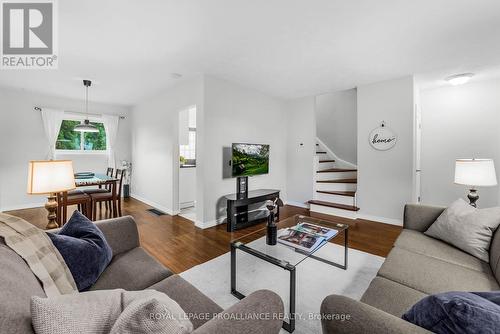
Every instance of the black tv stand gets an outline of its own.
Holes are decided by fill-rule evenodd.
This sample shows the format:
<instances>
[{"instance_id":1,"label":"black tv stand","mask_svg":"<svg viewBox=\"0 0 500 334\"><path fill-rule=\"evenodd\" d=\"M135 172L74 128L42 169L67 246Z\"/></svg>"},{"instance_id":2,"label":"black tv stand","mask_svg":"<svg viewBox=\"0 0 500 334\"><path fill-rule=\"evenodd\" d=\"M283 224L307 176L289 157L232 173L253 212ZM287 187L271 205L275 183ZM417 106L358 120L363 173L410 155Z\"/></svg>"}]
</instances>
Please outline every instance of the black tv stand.
<instances>
[{"instance_id":1,"label":"black tv stand","mask_svg":"<svg viewBox=\"0 0 500 334\"><path fill-rule=\"evenodd\" d=\"M226 195L225 197L227 201L227 231L230 232L256 224L267 220L269 212L266 208L258 210L249 211L249 205L258 203L262 203L268 200L273 200L279 197L280 190L268 189L250 190L245 197L240 194L234 194ZM279 207L276 216L279 220Z\"/></svg>"}]
</instances>

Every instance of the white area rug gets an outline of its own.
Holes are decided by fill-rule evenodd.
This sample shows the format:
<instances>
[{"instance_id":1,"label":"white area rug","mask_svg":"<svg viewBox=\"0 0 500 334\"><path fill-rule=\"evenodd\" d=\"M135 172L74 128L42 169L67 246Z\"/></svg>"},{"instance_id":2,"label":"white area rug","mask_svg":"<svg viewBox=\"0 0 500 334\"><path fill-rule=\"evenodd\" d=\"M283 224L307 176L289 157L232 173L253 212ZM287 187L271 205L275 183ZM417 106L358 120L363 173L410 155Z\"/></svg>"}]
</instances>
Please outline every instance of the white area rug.
<instances>
[{"instance_id":1,"label":"white area rug","mask_svg":"<svg viewBox=\"0 0 500 334\"><path fill-rule=\"evenodd\" d=\"M359 300L373 278L384 261L384 258L360 251L349 249L348 262L348 269L344 270L310 258L305 260L297 266L296 279L296 309L297 317L295 333L302 334L321 333L321 325L318 317L322 300L330 294L337 294L346 296ZM260 289L268 289L280 295L285 305L285 312L289 311L289 272L243 252L237 250L236 256L237 270L237 290L246 295ZM180 274L184 278L225 309L238 302L237 298L230 294L230 254L229 252L210 261L192 268ZM315 253L316 255L335 262L342 263L344 250L342 246L329 243ZM277 252L289 252L292 250L281 247L276 247ZM264 237L253 242L260 243L266 242Z\"/></svg>"}]
</instances>

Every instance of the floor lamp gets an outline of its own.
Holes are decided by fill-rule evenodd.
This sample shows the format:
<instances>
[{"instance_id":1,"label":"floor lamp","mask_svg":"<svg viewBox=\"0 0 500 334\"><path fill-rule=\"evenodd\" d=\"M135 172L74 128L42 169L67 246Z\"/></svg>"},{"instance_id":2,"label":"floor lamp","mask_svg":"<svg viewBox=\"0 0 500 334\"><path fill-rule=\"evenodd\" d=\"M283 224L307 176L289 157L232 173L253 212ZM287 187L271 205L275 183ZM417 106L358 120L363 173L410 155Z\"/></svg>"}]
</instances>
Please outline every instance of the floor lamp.
<instances>
[{"instance_id":1,"label":"floor lamp","mask_svg":"<svg viewBox=\"0 0 500 334\"><path fill-rule=\"evenodd\" d=\"M476 187L481 186L493 186L497 185L497 180L493 159L457 159L455 167L455 184L465 185L469 186L470 191L467 197L468 197L471 206L477 207L476 203L479 198Z\"/></svg>"},{"instance_id":2,"label":"floor lamp","mask_svg":"<svg viewBox=\"0 0 500 334\"><path fill-rule=\"evenodd\" d=\"M48 223L45 229L51 229L59 227L57 223L57 193L64 192L70 190L75 189L75 182L72 161L68 160L50 160L46 161L29 161L28 186L27 193L32 195L47 194L48 196L48 200L45 207L48 212Z\"/></svg>"}]
</instances>

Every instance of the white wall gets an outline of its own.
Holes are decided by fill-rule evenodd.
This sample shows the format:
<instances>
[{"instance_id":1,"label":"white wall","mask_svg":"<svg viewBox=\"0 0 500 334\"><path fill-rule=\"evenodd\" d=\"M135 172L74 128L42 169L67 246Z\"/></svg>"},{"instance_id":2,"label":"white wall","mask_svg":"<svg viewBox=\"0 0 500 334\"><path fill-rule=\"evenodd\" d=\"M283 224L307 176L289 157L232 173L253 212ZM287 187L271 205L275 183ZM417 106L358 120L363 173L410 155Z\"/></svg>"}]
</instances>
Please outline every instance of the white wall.
<instances>
[{"instance_id":1,"label":"white wall","mask_svg":"<svg viewBox=\"0 0 500 334\"><path fill-rule=\"evenodd\" d=\"M203 123L197 120L197 126L201 125L205 132L202 137L204 147L202 151L203 161L202 166L197 163L197 168L203 171L203 181L206 191L204 197L204 226L215 224L216 220L221 221L226 215L225 209L226 203L221 197L226 194L234 193L236 189L236 179L224 179L222 174L223 166L223 147L230 147L233 142L240 142L266 144L270 144L270 157L269 174L251 177L249 179L249 189L265 188L280 189L284 198L286 197L285 190L287 165L286 164L287 139L286 132L286 114L283 109L282 101L245 87L212 77L205 77L205 94L204 119Z\"/></svg>"},{"instance_id":2,"label":"white wall","mask_svg":"<svg viewBox=\"0 0 500 334\"><path fill-rule=\"evenodd\" d=\"M190 167L188 168L180 168L179 173L179 202L181 208L192 206L196 203L196 167Z\"/></svg>"},{"instance_id":3,"label":"white wall","mask_svg":"<svg viewBox=\"0 0 500 334\"><path fill-rule=\"evenodd\" d=\"M331 150L340 158L352 164L357 164L357 105L356 88L347 90L319 95L316 98L316 127L317 137Z\"/></svg>"},{"instance_id":4,"label":"white wall","mask_svg":"<svg viewBox=\"0 0 500 334\"><path fill-rule=\"evenodd\" d=\"M298 206L304 206L307 201L313 199L314 164L316 129L315 114L315 100L313 96L304 98L287 101L285 107L287 131L287 176L286 180L287 198L287 203Z\"/></svg>"},{"instance_id":5,"label":"white wall","mask_svg":"<svg viewBox=\"0 0 500 334\"><path fill-rule=\"evenodd\" d=\"M454 185L454 164L456 158L494 158L498 175L500 168L500 79L469 83L461 86L447 86L421 92L422 116L422 202L438 205L447 205L461 196L466 199L468 191L465 186ZM499 197L498 187L479 188L480 199L477 204L481 207L497 206Z\"/></svg>"},{"instance_id":6,"label":"white wall","mask_svg":"<svg viewBox=\"0 0 500 334\"><path fill-rule=\"evenodd\" d=\"M394 223L399 223L402 218L404 205L412 200L414 169L413 147L414 143L413 127L414 111L414 87L413 76L358 87L357 94L358 128L358 180L357 203L360 208L360 216L366 215L367 218L371 218ZM369 133L380 124L384 120L387 125L395 131L398 137L395 147L387 151L377 151L370 146L368 139Z\"/></svg>"},{"instance_id":7,"label":"white wall","mask_svg":"<svg viewBox=\"0 0 500 334\"><path fill-rule=\"evenodd\" d=\"M251 177L249 181L249 189L266 188L274 188L282 190L282 197L286 196L286 124L282 101L245 87L212 77L206 76L184 81L134 106L132 128L133 135L132 154L134 169L131 195L168 213L178 212L179 194L179 171L177 158L178 152L178 119L179 111L193 105L197 106L197 141L196 196L197 226L204 227L216 224L225 218L225 201L221 200L224 195L235 192L236 180L223 178L223 147L230 147L233 142L261 143L270 145L270 171L268 175Z\"/></svg>"},{"instance_id":8,"label":"white wall","mask_svg":"<svg viewBox=\"0 0 500 334\"><path fill-rule=\"evenodd\" d=\"M170 214L177 212L179 208L178 183L179 168L178 153L179 148L178 141L178 119L180 111L193 105L197 106L197 118L198 124L203 123L203 77L197 77L179 82L177 85L144 100L133 107L132 116L132 153L133 169L131 189L132 196ZM197 204L202 203L202 190L200 187L197 191ZM198 125L197 130L197 136L203 135L203 129ZM203 144L200 140L197 144L198 153L202 150ZM197 205L197 213L201 218L203 209ZM198 166L202 165L202 158L201 153L197 158ZM196 168L198 174L200 168ZM197 187L203 186L198 183Z\"/></svg>"},{"instance_id":9,"label":"white wall","mask_svg":"<svg viewBox=\"0 0 500 334\"><path fill-rule=\"evenodd\" d=\"M39 94L22 90L0 87L0 132L1 152L0 157L1 161L0 170L0 211L38 206L42 205L47 200L42 196L26 195L27 169L29 160L47 159L48 145L43 128L40 112L34 111L33 106L47 107L69 111L82 111L84 107L84 100L75 100ZM75 170L105 171L107 166L107 155L72 155L62 156L58 155L57 158L65 158L73 160ZM117 141L116 154L117 161L130 160L130 121L127 116L126 120L121 120ZM90 103L90 112L100 114L100 113L128 115L128 107L94 103Z\"/></svg>"}]
</instances>

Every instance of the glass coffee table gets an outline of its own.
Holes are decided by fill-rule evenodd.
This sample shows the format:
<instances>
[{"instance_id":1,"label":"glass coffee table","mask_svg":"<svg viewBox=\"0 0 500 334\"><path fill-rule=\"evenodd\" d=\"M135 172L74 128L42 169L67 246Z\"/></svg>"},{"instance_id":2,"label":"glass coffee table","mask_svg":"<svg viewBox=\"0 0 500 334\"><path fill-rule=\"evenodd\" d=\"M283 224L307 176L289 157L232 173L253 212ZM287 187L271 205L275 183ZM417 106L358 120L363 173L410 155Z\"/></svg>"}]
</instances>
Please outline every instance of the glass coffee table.
<instances>
[{"instance_id":1,"label":"glass coffee table","mask_svg":"<svg viewBox=\"0 0 500 334\"><path fill-rule=\"evenodd\" d=\"M331 242L343 235L344 237L344 260L343 264L337 263L317 256L314 254L328 242L325 242L308 252L296 249L278 242L276 245L267 245L265 239L267 229L266 227L238 238L231 240L231 294L242 300L245 296L236 289L236 249L244 252L288 271L290 275L289 288L289 322L283 321L283 328L290 333L295 330L296 279L296 267L305 260L309 258L315 259L336 267L346 270L348 263L348 231L349 225L345 224L332 222L316 218L300 215L296 215L277 223L279 236L281 230L304 222L339 231L330 241Z\"/></svg>"}]
</instances>

